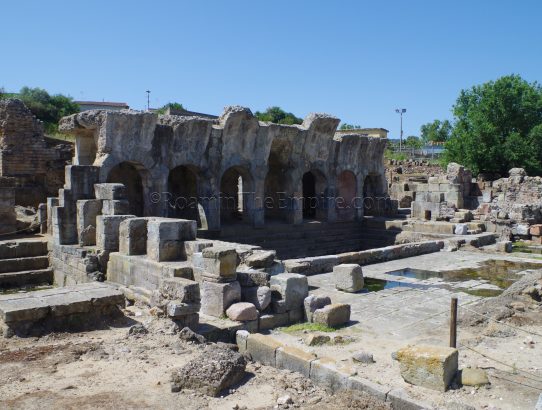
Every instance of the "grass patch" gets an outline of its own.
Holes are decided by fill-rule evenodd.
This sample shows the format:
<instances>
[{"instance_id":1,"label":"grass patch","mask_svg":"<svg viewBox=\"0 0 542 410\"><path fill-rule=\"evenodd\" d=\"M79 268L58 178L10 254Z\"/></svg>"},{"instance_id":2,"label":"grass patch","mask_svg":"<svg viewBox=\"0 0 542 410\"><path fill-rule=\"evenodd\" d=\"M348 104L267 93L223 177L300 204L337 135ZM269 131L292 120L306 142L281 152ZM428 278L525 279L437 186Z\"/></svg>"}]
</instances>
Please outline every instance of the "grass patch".
<instances>
[{"instance_id":1,"label":"grass patch","mask_svg":"<svg viewBox=\"0 0 542 410\"><path fill-rule=\"evenodd\" d=\"M304 322L281 328L280 330L286 333L292 333L306 331L304 330L311 331L327 332L329 333L338 330L321 324L316 323Z\"/></svg>"}]
</instances>

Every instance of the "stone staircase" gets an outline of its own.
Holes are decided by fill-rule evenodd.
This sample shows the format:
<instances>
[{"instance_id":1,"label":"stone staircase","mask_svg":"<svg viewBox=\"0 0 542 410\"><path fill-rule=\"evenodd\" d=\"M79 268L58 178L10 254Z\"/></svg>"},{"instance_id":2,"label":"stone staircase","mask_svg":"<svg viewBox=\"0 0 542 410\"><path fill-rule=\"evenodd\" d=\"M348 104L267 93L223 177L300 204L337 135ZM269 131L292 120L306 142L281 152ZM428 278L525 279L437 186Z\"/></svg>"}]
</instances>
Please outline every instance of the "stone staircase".
<instances>
[{"instance_id":1,"label":"stone staircase","mask_svg":"<svg viewBox=\"0 0 542 410\"><path fill-rule=\"evenodd\" d=\"M309 222L301 225L279 224L271 224L261 229L256 229L249 226L239 225L224 226L218 237L207 231L198 231L198 237L204 237L260 246L265 249L276 250L278 259L289 259L301 257L317 256L363 250L373 248L387 246L393 244L395 236L399 233L401 229L385 229L370 227L361 222L337 222L333 223L319 222Z\"/></svg>"},{"instance_id":2,"label":"stone staircase","mask_svg":"<svg viewBox=\"0 0 542 410\"><path fill-rule=\"evenodd\" d=\"M0 241L0 290L41 285L51 285L53 282L53 269L49 267L49 262L47 245L47 241L44 237L38 236L9 239Z\"/></svg>"}]
</instances>

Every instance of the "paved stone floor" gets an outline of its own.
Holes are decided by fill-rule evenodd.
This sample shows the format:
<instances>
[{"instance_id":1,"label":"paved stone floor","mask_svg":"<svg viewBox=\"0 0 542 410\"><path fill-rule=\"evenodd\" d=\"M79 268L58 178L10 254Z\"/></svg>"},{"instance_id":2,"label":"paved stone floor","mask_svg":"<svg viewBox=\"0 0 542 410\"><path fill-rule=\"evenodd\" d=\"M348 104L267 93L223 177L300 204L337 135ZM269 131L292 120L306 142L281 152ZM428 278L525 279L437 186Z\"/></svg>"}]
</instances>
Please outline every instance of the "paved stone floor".
<instances>
[{"instance_id":1,"label":"paved stone floor","mask_svg":"<svg viewBox=\"0 0 542 410\"><path fill-rule=\"evenodd\" d=\"M424 335L429 336L440 335L447 330L451 296L457 296L459 305L465 307L481 298L456 289L460 287L470 289L499 289L494 285L478 280L471 280L460 282L446 283L437 278L423 280L386 274L390 272L408 268L435 271L455 270L465 268L476 268L481 263L492 260L503 260L521 262L526 260L506 255L502 255L477 252L462 252L440 252L377 264L364 266L363 273L365 277L398 282L405 285L375 292L363 293L347 293L336 290L331 272L308 277L311 293L330 296L333 302L351 304L352 310L351 319L367 330L380 334L385 333L391 338L403 341L407 341ZM528 262L539 263L542 268L542 261L532 261ZM407 286L411 285L424 286L419 288Z\"/></svg>"},{"instance_id":2,"label":"paved stone floor","mask_svg":"<svg viewBox=\"0 0 542 410\"><path fill-rule=\"evenodd\" d=\"M495 260L533 263L542 266L542 260L531 258L520 258L512 255L478 251L460 251L456 252L441 252L371 265L363 266L364 277L400 282L406 285L373 292L345 293L335 289L332 272L308 277L311 293L330 296L333 302L350 303L352 308L351 324L329 335L342 336L348 342L341 344L331 343L321 346L308 346L303 343L308 332L299 331L293 332L277 330L272 333L284 343L298 347L320 357L327 356L350 364L353 353L361 350L373 353L376 364L356 366L359 375L377 383L406 390L413 397L430 402L436 408L445 408L447 403L455 402L474 405L477 409L489 404L499 409L518 408L533 408L539 392L530 388L523 387L525 380L515 380L506 383L502 378L510 369L469 350L465 346L475 346L484 353L533 372L542 369L542 363L536 352L523 350L525 334L521 333L505 339L481 336L483 329L458 327L458 343L460 355L460 367L477 366L490 370L493 383L491 389L469 389L451 390L444 394L407 384L401 379L397 363L391 357L392 353L409 344L449 345L449 321L451 296L458 296L459 316L481 297L462 292L458 287L473 289L493 289L494 285L482 280L470 279L461 283L444 282L438 278L424 280L390 275L386 273L407 268L434 271L447 271L465 268L477 268L486 262ZM537 339L536 349L541 341ZM413 284L419 287L408 287Z\"/></svg>"}]
</instances>

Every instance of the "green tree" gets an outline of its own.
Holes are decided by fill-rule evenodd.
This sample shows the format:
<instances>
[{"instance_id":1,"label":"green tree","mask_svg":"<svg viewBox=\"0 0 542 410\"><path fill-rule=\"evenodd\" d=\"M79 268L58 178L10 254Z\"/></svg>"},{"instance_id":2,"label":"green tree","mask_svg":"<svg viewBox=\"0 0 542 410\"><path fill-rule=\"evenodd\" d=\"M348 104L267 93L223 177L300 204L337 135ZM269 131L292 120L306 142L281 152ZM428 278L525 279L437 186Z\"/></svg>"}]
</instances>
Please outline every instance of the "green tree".
<instances>
[{"instance_id":1,"label":"green tree","mask_svg":"<svg viewBox=\"0 0 542 410\"><path fill-rule=\"evenodd\" d=\"M256 111L255 116L258 120L280 124L292 125L295 124L300 124L304 121L302 119L297 117L293 114L285 111L277 106L269 107L265 112Z\"/></svg>"},{"instance_id":2,"label":"green tree","mask_svg":"<svg viewBox=\"0 0 542 410\"><path fill-rule=\"evenodd\" d=\"M512 167L523 167L530 175L542 174L542 89L538 83L529 83L517 75L510 75L473 87L469 90L462 90L453 108L455 125L450 138L446 143L445 160L458 162L470 168L474 173L485 172L497 172L503 175Z\"/></svg>"},{"instance_id":3,"label":"green tree","mask_svg":"<svg viewBox=\"0 0 542 410\"><path fill-rule=\"evenodd\" d=\"M447 141L450 137L452 129L451 123L447 120L442 121L438 120L434 120L433 122L422 125L420 129L421 140L422 140L424 144L433 143L442 143Z\"/></svg>"},{"instance_id":4,"label":"green tree","mask_svg":"<svg viewBox=\"0 0 542 410\"><path fill-rule=\"evenodd\" d=\"M62 117L79 112L79 106L73 102L73 98L60 94L50 95L46 90L39 88L35 88L23 87L16 97L22 100L25 104L36 117L44 122L46 132L51 133L56 133L58 129L58 122ZM5 98L10 95L4 95Z\"/></svg>"},{"instance_id":5,"label":"green tree","mask_svg":"<svg viewBox=\"0 0 542 410\"><path fill-rule=\"evenodd\" d=\"M339 129L342 130L346 130L361 129L361 126L359 125L354 125L346 123L342 123Z\"/></svg>"},{"instance_id":6,"label":"green tree","mask_svg":"<svg viewBox=\"0 0 542 410\"><path fill-rule=\"evenodd\" d=\"M183 110L185 109L181 103L173 102L169 102L157 110L156 109L156 113L161 114L165 114L165 113L168 108L175 110Z\"/></svg>"},{"instance_id":7,"label":"green tree","mask_svg":"<svg viewBox=\"0 0 542 410\"><path fill-rule=\"evenodd\" d=\"M413 150L421 149L424 145L422 140L419 138L415 136L408 136L405 140L404 144L406 148L409 148Z\"/></svg>"}]
</instances>

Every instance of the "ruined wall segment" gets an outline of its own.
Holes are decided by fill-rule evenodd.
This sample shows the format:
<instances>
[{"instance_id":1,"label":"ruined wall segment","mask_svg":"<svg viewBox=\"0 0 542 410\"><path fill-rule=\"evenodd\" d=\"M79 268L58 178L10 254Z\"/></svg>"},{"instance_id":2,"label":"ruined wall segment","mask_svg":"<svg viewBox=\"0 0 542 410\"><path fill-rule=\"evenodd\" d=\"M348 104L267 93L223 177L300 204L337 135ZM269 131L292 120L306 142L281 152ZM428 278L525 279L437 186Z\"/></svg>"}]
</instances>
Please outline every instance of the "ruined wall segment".
<instances>
[{"instance_id":1,"label":"ruined wall segment","mask_svg":"<svg viewBox=\"0 0 542 410\"><path fill-rule=\"evenodd\" d=\"M71 157L71 149L70 144L62 143L44 137L43 124L30 111L21 100L15 99L0 100L0 176L15 178L15 204L20 205L37 207L40 202L45 202L45 197L55 195L64 182L64 167Z\"/></svg>"},{"instance_id":2,"label":"ruined wall segment","mask_svg":"<svg viewBox=\"0 0 542 410\"><path fill-rule=\"evenodd\" d=\"M284 219L292 223L300 223L303 219L303 205L299 199L303 194L303 175L311 171L317 181L317 191L324 198L319 204L318 215L335 222L337 215L333 200L338 190L338 180L340 172L349 171L355 175L356 187L353 191L362 196L367 175L372 177L372 194L387 196L383 155L387 139L357 135L335 135L340 119L326 114L309 114L301 125L281 125L258 121L247 107L232 106L226 108L220 117L216 119L206 117L165 115L130 110L114 111L92 110L63 118L60 123L60 130L75 135L77 140L74 164L96 166L100 168L100 182L127 182L108 180L111 170L120 164L128 164L140 173L144 204L141 216L169 216L167 198L163 194L158 201L151 199L152 194L168 192L168 179L171 171L180 166L187 167L197 181L197 192L208 230L220 230L221 218L219 195L231 182L233 173L242 178L245 195L241 200L244 216L253 226L264 226L266 216L264 200L266 194L266 178L275 171L276 178L269 178L287 197ZM364 212L362 207L353 217L361 218ZM229 176L228 180L222 180L225 175Z\"/></svg>"}]
</instances>

